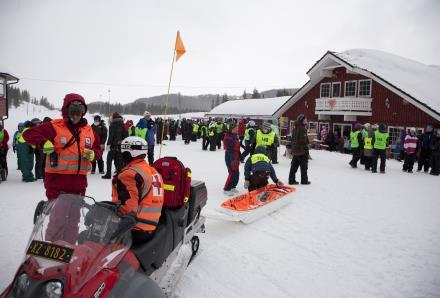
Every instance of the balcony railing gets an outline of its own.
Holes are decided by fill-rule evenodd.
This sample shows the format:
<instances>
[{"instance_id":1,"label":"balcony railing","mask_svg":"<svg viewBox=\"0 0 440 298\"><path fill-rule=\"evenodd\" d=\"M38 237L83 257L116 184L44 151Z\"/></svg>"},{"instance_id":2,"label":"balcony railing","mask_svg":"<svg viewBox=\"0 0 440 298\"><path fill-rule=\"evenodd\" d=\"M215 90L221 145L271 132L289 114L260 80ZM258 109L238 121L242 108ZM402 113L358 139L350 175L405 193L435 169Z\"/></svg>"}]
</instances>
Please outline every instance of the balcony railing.
<instances>
[{"instance_id":1,"label":"balcony railing","mask_svg":"<svg viewBox=\"0 0 440 298\"><path fill-rule=\"evenodd\" d=\"M371 115L372 110L371 106L372 98L343 97L337 97L333 98L317 98L316 101L315 114L342 115L342 114L363 115Z\"/></svg>"}]
</instances>

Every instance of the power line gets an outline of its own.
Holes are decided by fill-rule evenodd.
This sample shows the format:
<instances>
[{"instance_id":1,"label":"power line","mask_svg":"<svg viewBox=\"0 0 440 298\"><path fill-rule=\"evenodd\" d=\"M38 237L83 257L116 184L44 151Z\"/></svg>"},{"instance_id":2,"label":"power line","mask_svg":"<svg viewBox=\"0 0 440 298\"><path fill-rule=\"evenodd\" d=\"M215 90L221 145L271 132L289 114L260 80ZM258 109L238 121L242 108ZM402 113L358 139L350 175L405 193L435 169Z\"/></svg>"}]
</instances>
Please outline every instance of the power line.
<instances>
[{"instance_id":1,"label":"power line","mask_svg":"<svg viewBox=\"0 0 440 298\"><path fill-rule=\"evenodd\" d=\"M42 82L59 83L72 84L95 85L111 86L120 87L144 87L163 88L167 87L166 85L142 84L118 83L99 82L85 81L56 80L49 79L29 78L23 77L19 80L38 81ZM175 85L172 87L183 88L204 89L209 88L216 89L214 88L235 89L252 89L256 87L234 86L199 86L179 85ZM278 88L286 88L281 86L273 86L265 85L260 87L277 89Z\"/></svg>"}]
</instances>

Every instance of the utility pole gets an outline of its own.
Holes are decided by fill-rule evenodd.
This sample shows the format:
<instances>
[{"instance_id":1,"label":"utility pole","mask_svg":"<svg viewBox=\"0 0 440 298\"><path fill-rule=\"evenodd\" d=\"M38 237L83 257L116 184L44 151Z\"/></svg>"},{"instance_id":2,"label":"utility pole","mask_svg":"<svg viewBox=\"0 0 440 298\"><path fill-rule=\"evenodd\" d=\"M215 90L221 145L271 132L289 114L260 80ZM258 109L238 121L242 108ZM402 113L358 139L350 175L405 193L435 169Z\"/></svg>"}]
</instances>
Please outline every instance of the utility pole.
<instances>
[{"instance_id":1,"label":"utility pole","mask_svg":"<svg viewBox=\"0 0 440 298\"><path fill-rule=\"evenodd\" d=\"M110 118L110 95L111 91L112 90L108 89L108 114Z\"/></svg>"}]
</instances>

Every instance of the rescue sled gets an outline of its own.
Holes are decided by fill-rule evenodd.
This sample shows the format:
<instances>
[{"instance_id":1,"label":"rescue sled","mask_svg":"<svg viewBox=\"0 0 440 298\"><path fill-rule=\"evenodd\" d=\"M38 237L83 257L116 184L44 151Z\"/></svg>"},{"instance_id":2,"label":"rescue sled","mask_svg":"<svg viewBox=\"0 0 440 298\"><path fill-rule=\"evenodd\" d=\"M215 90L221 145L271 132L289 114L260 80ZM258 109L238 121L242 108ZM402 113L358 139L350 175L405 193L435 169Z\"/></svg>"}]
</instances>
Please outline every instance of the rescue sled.
<instances>
[{"instance_id":1,"label":"rescue sled","mask_svg":"<svg viewBox=\"0 0 440 298\"><path fill-rule=\"evenodd\" d=\"M292 196L288 195L296 190L294 187L284 185L279 187L274 184L270 184L265 187L234 197L222 203L220 207L215 209L213 213L208 211L204 214L208 217L221 220L232 221L240 221L247 224L257 220L265 216L266 215L276 211L289 203Z\"/></svg>"}]
</instances>

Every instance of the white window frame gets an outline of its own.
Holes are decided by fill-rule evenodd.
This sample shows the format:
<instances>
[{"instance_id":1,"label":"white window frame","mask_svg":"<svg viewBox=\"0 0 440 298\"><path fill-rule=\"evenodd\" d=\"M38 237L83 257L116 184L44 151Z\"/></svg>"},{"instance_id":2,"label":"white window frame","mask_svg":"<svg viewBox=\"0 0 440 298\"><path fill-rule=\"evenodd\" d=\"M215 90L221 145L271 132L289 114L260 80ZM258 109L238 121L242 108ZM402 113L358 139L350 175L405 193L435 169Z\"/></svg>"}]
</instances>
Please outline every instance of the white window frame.
<instances>
[{"instance_id":1,"label":"white window frame","mask_svg":"<svg viewBox=\"0 0 440 298\"><path fill-rule=\"evenodd\" d=\"M335 132L334 127L336 125L340 125L342 129L342 131L339 131L340 135L341 138L343 135L343 128L344 126L348 126L350 127L350 131L351 131L353 126L352 125L351 123L333 123L332 131Z\"/></svg>"},{"instance_id":2,"label":"white window frame","mask_svg":"<svg viewBox=\"0 0 440 298\"><path fill-rule=\"evenodd\" d=\"M333 82L332 84L331 93L331 97L341 97L341 83L340 81L338 82ZM339 85L339 92L338 96L334 96L333 93L333 86L335 85Z\"/></svg>"},{"instance_id":3,"label":"white window frame","mask_svg":"<svg viewBox=\"0 0 440 298\"><path fill-rule=\"evenodd\" d=\"M372 79L362 79L364 80L359 80L358 83L358 97L363 97L370 98L372 95ZM360 86L361 82L363 82L364 81L370 81L370 86L369 95L360 95L360 88L361 90Z\"/></svg>"},{"instance_id":4,"label":"white window frame","mask_svg":"<svg viewBox=\"0 0 440 298\"><path fill-rule=\"evenodd\" d=\"M387 146L395 146L400 137L400 132L406 128L402 126L388 126L387 130L388 134L388 142ZM391 136L390 131L391 128L400 130L399 131L399 134L396 140L396 142L391 142L392 140Z\"/></svg>"},{"instance_id":5,"label":"white window frame","mask_svg":"<svg viewBox=\"0 0 440 298\"><path fill-rule=\"evenodd\" d=\"M289 123L289 134L292 134L293 128L295 124L295 120L290 120Z\"/></svg>"},{"instance_id":6,"label":"white window frame","mask_svg":"<svg viewBox=\"0 0 440 298\"><path fill-rule=\"evenodd\" d=\"M344 97L356 97L357 93L357 80L351 80L349 81L345 81L344 84ZM347 85L348 83L352 83L353 81L355 84L355 86L354 95L347 95Z\"/></svg>"},{"instance_id":7,"label":"white window frame","mask_svg":"<svg viewBox=\"0 0 440 298\"><path fill-rule=\"evenodd\" d=\"M332 85L329 81L329 83L321 83L320 86L320 98L330 98L332 94ZM322 88L324 85L328 85L329 87L329 96L325 97L322 96Z\"/></svg>"},{"instance_id":8,"label":"white window frame","mask_svg":"<svg viewBox=\"0 0 440 298\"><path fill-rule=\"evenodd\" d=\"M422 135L424 132L424 128L422 127L415 127L416 131L416 136Z\"/></svg>"},{"instance_id":9,"label":"white window frame","mask_svg":"<svg viewBox=\"0 0 440 298\"><path fill-rule=\"evenodd\" d=\"M6 89L6 83L1 77L0 80L0 96L1 96L5 97Z\"/></svg>"},{"instance_id":10,"label":"white window frame","mask_svg":"<svg viewBox=\"0 0 440 298\"><path fill-rule=\"evenodd\" d=\"M314 127L315 131L318 126L318 122L316 121L309 121L308 124L307 129L308 127L308 130L312 129L310 128L310 124L314 124L315 125L315 129Z\"/></svg>"}]
</instances>

